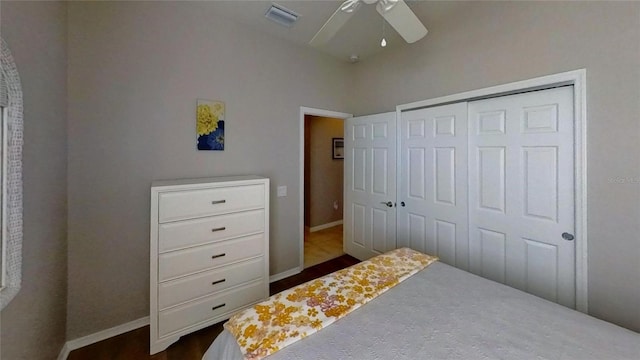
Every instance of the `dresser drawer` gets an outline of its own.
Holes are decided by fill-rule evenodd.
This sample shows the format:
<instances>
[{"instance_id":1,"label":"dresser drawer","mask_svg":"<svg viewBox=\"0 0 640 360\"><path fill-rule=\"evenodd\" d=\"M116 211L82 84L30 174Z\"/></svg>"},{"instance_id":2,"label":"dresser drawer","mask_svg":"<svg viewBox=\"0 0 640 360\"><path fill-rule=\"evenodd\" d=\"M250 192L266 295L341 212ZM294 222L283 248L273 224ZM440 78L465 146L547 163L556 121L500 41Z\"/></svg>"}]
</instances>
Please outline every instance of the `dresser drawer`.
<instances>
[{"instance_id":1,"label":"dresser drawer","mask_svg":"<svg viewBox=\"0 0 640 360\"><path fill-rule=\"evenodd\" d=\"M159 252L165 252L190 246L222 240L265 231L264 230L265 224L264 210L254 210L224 215L220 215L204 218L166 223L159 225Z\"/></svg>"},{"instance_id":2,"label":"dresser drawer","mask_svg":"<svg viewBox=\"0 0 640 360\"><path fill-rule=\"evenodd\" d=\"M159 281L164 281L169 279L191 274L200 271L205 270L248 258L260 256L264 253L265 249L264 233L253 235L244 237L186 249L160 254L158 261L158 275Z\"/></svg>"},{"instance_id":3,"label":"dresser drawer","mask_svg":"<svg viewBox=\"0 0 640 360\"><path fill-rule=\"evenodd\" d=\"M158 288L158 305L161 310L171 306L216 292L250 281L264 278L265 271L263 258L253 260L228 266L218 269L197 274L171 281L161 283Z\"/></svg>"},{"instance_id":4,"label":"dresser drawer","mask_svg":"<svg viewBox=\"0 0 640 360\"><path fill-rule=\"evenodd\" d=\"M187 327L192 326L197 324L231 312L245 306L256 302L266 297L264 282L256 282L243 287L209 297L167 310L159 312L158 330L159 336L162 337Z\"/></svg>"},{"instance_id":5,"label":"dresser drawer","mask_svg":"<svg viewBox=\"0 0 640 360\"><path fill-rule=\"evenodd\" d=\"M263 208L265 205L264 201L265 197L265 187L261 185L247 185L241 186L166 192L159 194L159 205L158 214L160 223L191 218L220 214L224 213L249 209Z\"/></svg>"}]
</instances>

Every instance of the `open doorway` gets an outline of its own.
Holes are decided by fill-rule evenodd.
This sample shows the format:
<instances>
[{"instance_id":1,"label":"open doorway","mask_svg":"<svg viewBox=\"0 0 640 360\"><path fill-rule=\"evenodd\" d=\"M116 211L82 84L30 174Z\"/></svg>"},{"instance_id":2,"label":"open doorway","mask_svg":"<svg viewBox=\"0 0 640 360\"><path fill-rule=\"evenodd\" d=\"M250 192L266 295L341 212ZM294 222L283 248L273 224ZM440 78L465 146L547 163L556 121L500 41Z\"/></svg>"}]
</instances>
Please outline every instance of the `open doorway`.
<instances>
[{"instance_id":1,"label":"open doorway","mask_svg":"<svg viewBox=\"0 0 640 360\"><path fill-rule=\"evenodd\" d=\"M344 255L343 234L344 143L344 119L352 116L348 114L315 109L301 108L301 163L302 167L301 186L301 219L300 268L306 268L332 259Z\"/></svg>"},{"instance_id":2,"label":"open doorway","mask_svg":"<svg viewBox=\"0 0 640 360\"><path fill-rule=\"evenodd\" d=\"M344 167L344 123L342 119L321 116L305 115L305 120L304 213L304 267L307 268L343 255L343 189Z\"/></svg>"}]
</instances>

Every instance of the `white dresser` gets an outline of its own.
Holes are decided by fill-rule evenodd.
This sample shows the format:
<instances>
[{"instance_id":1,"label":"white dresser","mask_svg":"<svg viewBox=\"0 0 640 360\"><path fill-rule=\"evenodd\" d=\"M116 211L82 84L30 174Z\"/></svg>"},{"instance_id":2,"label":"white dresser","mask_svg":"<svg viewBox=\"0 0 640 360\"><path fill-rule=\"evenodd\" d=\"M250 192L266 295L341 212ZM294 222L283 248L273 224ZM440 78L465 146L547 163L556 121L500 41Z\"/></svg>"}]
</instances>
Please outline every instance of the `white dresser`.
<instances>
[{"instance_id":1,"label":"white dresser","mask_svg":"<svg viewBox=\"0 0 640 360\"><path fill-rule=\"evenodd\" d=\"M235 311L266 299L269 295L268 249L269 243L269 179L255 176L242 176L153 182L151 190L150 269L150 353L154 354L163 350L184 335L226 319Z\"/></svg>"}]
</instances>

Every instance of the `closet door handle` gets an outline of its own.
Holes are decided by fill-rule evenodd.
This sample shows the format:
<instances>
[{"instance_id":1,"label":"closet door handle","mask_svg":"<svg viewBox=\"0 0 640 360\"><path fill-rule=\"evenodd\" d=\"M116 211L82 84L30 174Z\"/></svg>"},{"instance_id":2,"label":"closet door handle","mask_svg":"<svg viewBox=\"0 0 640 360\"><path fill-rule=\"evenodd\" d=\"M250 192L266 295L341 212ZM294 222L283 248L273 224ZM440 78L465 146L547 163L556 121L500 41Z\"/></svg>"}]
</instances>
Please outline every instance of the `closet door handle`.
<instances>
[{"instance_id":1,"label":"closet door handle","mask_svg":"<svg viewBox=\"0 0 640 360\"><path fill-rule=\"evenodd\" d=\"M389 201L387 202L381 202L381 204L386 205L388 207L393 207L393 202Z\"/></svg>"},{"instance_id":2,"label":"closet door handle","mask_svg":"<svg viewBox=\"0 0 640 360\"><path fill-rule=\"evenodd\" d=\"M226 255L226 253L222 253L220 254L214 255L210 258L215 259L221 257L227 256Z\"/></svg>"},{"instance_id":3,"label":"closet door handle","mask_svg":"<svg viewBox=\"0 0 640 360\"><path fill-rule=\"evenodd\" d=\"M219 279L221 280L214 281L213 280L212 285L214 285L225 282L227 280L225 279Z\"/></svg>"},{"instance_id":4,"label":"closet door handle","mask_svg":"<svg viewBox=\"0 0 640 360\"><path fill-rule=\"evenodd\" d=\"M212 228L211 231L214 232L226 230L226 227L221 227L217 228Z\"/></svg>"},{"instance_id":5,"label":"closet door handle","mask_svg":"<svg viewBox=\"0 0 640 360\"><path fill-rule=\"evenodd\" d=\"M215 201L211 201L212 206L213 205L226 203L226 200L213 200Z\"/></svg>"}]
</instances>

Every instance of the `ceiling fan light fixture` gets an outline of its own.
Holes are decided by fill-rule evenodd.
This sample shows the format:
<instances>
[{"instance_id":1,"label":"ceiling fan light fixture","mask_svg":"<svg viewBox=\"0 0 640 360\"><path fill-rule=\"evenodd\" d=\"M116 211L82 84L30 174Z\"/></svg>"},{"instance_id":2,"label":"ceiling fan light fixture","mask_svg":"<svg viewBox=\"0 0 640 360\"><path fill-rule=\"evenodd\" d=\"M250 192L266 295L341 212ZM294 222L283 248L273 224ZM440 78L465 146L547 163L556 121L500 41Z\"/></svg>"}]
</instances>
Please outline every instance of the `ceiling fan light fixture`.
<instances>
[{"instance_id":1,"label":"ceiling fan light fixture","mask_svg":"<svg viewBox=\"0 0 640 360\"><path fill-rule=\"evenodd\" d=\"M377 5L378 8L380 13L384 13L389 11L397 4L399 0L379 0L378 4Z\"/></svg>"},{"instance_id":2,"label":"ceiling fan light fixture","mask_svg":"<svg viewBox=\"0 0 640 360\"><path fill-rule=\"evenodd\" d=\"M420 20L406 3L405 0L346 0L335 11L316 33L310 41L310 45L317 48L325 46L338 32L348 21L362 4L376 4L375 8L385 21L408 43L413 43L424 37L428 32ZM386 43L386 39L383 32L381 46L384 47Z\"/></svg>"},{"instance_id":3,"label":"ceiling fan light fixture","mask_svg":"<svg viewBox=\"0 0 640 360\"><path fill-rule=\"evenodd\" d=\"M270 7L265 14L265 17L283 26L287 27L291 27L298 20L299 14L280 5L274 3Z\"/></svg>"},{"instance_id":4,"label":"ceiling fan light fixture","mask_svg":"<svg viewBox=\"0 0 640 360\"><path fill-rule=\"evenodd\" d=\"M360 0L347 0L341 5L340 10L346 13L352 13L356 11L360 6L361 5Z\"/></svg>"}]
</instances>

